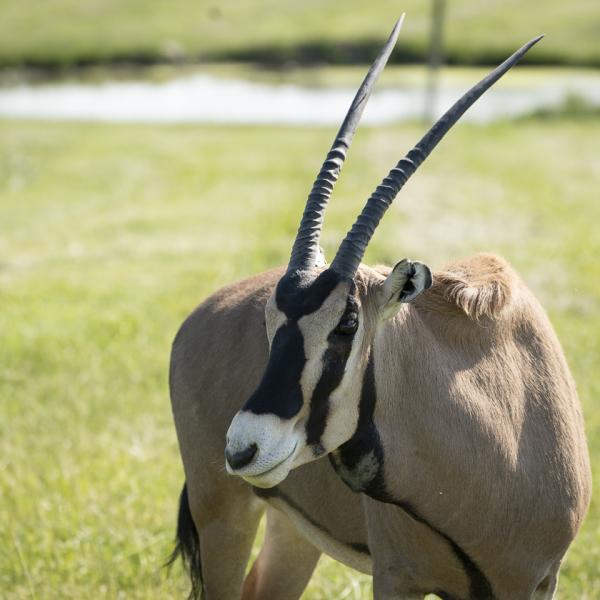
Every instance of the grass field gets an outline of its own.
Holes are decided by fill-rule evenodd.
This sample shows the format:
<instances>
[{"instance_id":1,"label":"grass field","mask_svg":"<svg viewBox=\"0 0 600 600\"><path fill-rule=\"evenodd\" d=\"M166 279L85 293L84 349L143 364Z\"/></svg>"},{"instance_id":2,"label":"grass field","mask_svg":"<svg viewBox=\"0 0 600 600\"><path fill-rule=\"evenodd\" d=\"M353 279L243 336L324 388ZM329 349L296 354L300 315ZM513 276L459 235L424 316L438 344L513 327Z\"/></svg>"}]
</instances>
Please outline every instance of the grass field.
<instances>
[{"instance_id":1,"label":"grass field","mask_svg":"<svg viewBox=\"0 0 600 600\"><path fill-rule=\"evenodd\" d=\"M171 417L166 382L170 342L180 322L199 300L223 284L285 262L310 182L334 132L322 129L125 126L0 122L0 541L0 595L4 598L181 598L188 585L177 566L168 579L160 566L170 551L182 474ZM595 498L585 525L568 556L560 579L561 600L600 599L600 378L600 234L600 154L600 122L590 119L458 127L406 188L381 225L368 251L367 262L392 262L408 255L438 266L446 260L482 249L500 252L514 264L547 307L564 346L582 397L595 476ZM364 200L395 160L419 137L420 126L359 131L327 218L324 246L330 256ZM324 559L304 598L314 600L369 598L369 579Z\"/></svg>"},{"instance_id":2,"label":"grass field","mask_svg":"<svg viewBox=\"0 0 600 600\"><path fill-rule=\"evenodd\" d=\"M322 60L326 62L369 61L395 19L404 10L408 15L396 57L400 59L422 60L427 46L430 23L430 2L421 0L382 0L366 3L361 0L307 0L303 2L266 0L241 1L237 0L204 1L172 0L53 0L22 2L15 0L0 0L0 66L26 64L48 66L120 60L150 61L224 56L280 63L290 60ZM600 65L600 46L597 42L600 28L600 6L596 0L573 0L561 3L551 0L490 0L483 2L468 0L448 0L447 5L446 38L447 56L454 62L496 62L537 34L546 32L547 38L527 60L550 63Z\"/></svg>"}]
</instances>

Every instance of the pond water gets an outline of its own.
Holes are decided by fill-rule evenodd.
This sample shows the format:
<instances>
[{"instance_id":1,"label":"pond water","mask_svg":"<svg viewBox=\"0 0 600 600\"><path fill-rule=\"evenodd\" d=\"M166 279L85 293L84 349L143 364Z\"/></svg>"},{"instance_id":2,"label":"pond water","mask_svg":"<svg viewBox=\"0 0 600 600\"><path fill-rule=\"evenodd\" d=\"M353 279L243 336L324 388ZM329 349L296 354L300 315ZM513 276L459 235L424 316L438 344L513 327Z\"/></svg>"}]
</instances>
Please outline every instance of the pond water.
<instances>
[{"instance_id":1,"label":"pond water","mask_svg":"<svg viewBox=\"0 0 600 600\"><path fill-rule=\"evenodd\" d=\"M24 84L0 88L0 117L117 122L324 125L337 125L355 93L352 88L317 88L286 84L274 84L202 74L196 74L161 82L133 81L107 81L100 83L72 83ZM465 116L464 121L483 122L528 114L537 109L558 107L570 96L574 95L595 106L600 106L600 77L596 75L568 74L516 86L499 84L487 93L485 101L477 103ZM423 87L414 85L376 91L365 112L364 123L381 124L422 118L425 95ZM438 92L435 112L440 114L465 91L467 85L445 85Z\"/></svg>"}]
</instances>

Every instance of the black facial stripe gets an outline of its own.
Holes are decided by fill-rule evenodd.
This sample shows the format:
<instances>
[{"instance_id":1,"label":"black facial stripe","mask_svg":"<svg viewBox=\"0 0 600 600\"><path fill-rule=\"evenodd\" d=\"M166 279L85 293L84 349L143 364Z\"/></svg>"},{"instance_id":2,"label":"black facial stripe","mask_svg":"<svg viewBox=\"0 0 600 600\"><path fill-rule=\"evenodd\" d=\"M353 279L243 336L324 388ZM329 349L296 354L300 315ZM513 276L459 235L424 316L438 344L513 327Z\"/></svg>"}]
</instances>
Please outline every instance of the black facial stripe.
<instances>
[{"instance_id":1,"label":"black facial stripe","mask_svg":"<svg viewBox=\"0 0 600 600\"><path fill-rule=\"evenodd\" d=\"M278 283L275 296L277 306L287 317L287 323L279 328L275 334L272 344L268 363L262 380L257 389L244 405L242 409L256 414L273 414L283 419L291 419L302 409L303 399L300 381L306 362L303 337L298 325L298 320L303 316L317 311L342 279L339 275L331 271L324 271L315 280L308 279L310 274L299 272L284 275ZM339 385L347 355L343 362L341 371L335 367L333 357L339 355L338 345L330 343L325 369L317 386L317 400L315 404L316 411L314 417L309 416L310 430L316 431L310 438L319 440L324 428L328 410L326 397Z\"/></svg>"},{"instance_id":2,"label":"black facial stripe","mask_svg":"<svg viewBox=\"0 0 600 600\"><path fill-rule=\"evenodd\" d=\"M303 337L297 323L289 321L278 329L274 337L268 364L260 384L257 389L244 405L243 410L258 414L273 414L283 419L289 419L293 417L302 409L303 399L300 380L306 361Z\"/></svg>"},{"instance_id":3,"label":"black facial stripe","mask_svg":"<svg viewBox=\"0 0 600 600\"><path fill-rule=\"evenodd\" d=\"M262 499L276 498L282 501L299 514L309 523L314 527L318 529L337 541L350 547L356 551L370 556L370 550L366 544L355 542L348 542L335 538L329 529L317 521L312 517L298 504L288 495L281 491L277 485L275 487L266 489L262 488L252 487L253 491L256 496Z\"/></svg>"},{"instance_id":4,"label":"black facial stripe","mask_svg":"<svg viewBox=\"0 0 600 600\"><path fill-rule=\"evenodd\" d=\"M296 272L284 275L277 284L275 298L277 307L290 319L297 320L302 317L317 311L342 279L337 273L326 269L315 279L311 281L303 279L302 273Z\"/></svg>"},{"instance_id":5,"label":"black facial stripe","mask_svg":"<svg viewBox=\"0 0 600 600\"><path fill-rule=\"evenodd\" d=\"M463 568L469 580L469 599L474 600L494 600L493 590L490 582L472 558L448 535L430 523L408 502L394 498L386 489L383 470L384 455L378 432L373 422L373 415L376 402L376 387L373 355L371 352L364 377L359 408L359 418L356 431L352 438L338 449L335 455L330 455L330 460L334 468L339 474L352 472L362 458L372 452L378 463L378 470L374 477L365 482L346 481L353 491L362 491L371 497L379 501L396 505L416 521L424 525L444 539ZM452 599L446 594L440 597Z\"/></svg>"},{"instance_id":6,"label":"black facial stripe","mask_svg":"<svg viewBox=\"0 0 600 600\"><path fill-rule=\"evenodd\" d=\"M328 337L328 347L323 356L323 370L311 398L310 411L306 426L306 445L320 447L321 438L325 430L329 409L329 398L331 394L339 385L343 377L346 364L351 351L353 338L349 336L339 336L332 332Z\"/></svg>"}]
</instances>

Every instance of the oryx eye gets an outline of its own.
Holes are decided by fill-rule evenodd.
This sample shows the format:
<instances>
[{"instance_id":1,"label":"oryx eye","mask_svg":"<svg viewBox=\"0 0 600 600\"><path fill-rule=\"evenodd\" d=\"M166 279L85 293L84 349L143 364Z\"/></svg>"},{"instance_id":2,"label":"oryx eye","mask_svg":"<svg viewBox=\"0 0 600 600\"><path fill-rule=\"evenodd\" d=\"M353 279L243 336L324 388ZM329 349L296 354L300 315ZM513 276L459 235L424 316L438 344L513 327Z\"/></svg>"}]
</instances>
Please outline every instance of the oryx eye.
<instances>
[{"instance_id":1,"label":"oryx eye","mask_svg":"<svg viewBox=\"0 0 600 600\"><path fill-rule=\"evenodd\" d=\"M358 313L353 310L345 313L333 333L344 335L352 335L357 332L358 324Z\"/></svg>"}]
</instances>

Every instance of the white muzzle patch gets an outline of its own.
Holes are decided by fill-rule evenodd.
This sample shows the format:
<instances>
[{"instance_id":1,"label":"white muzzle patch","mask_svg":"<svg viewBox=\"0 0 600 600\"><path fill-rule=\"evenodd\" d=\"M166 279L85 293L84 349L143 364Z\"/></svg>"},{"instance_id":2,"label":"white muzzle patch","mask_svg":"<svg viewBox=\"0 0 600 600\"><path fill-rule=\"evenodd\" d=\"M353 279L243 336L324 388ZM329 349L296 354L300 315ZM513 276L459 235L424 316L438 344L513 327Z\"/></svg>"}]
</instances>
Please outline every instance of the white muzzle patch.
<instances>
[{"instance_id":1,"label":"white muzzle patch","mask_svg":"<svg viewBox=\"0 0 600 600\"><path fill-rule=\"evenodd\" d=\"M257 415L247 411L240 411L234 417L227 433L227 449L229 453L234 454L242 452L254 444L257 449L250 463L238 469L233 469L226 459L226 469L228 473L239 476L252 485L266 488L275 486L286 478L292 467L294 459L303 442L294 430L294 422L290 420L284 420L272 414Z\"/></svg>"}]
</instances>

